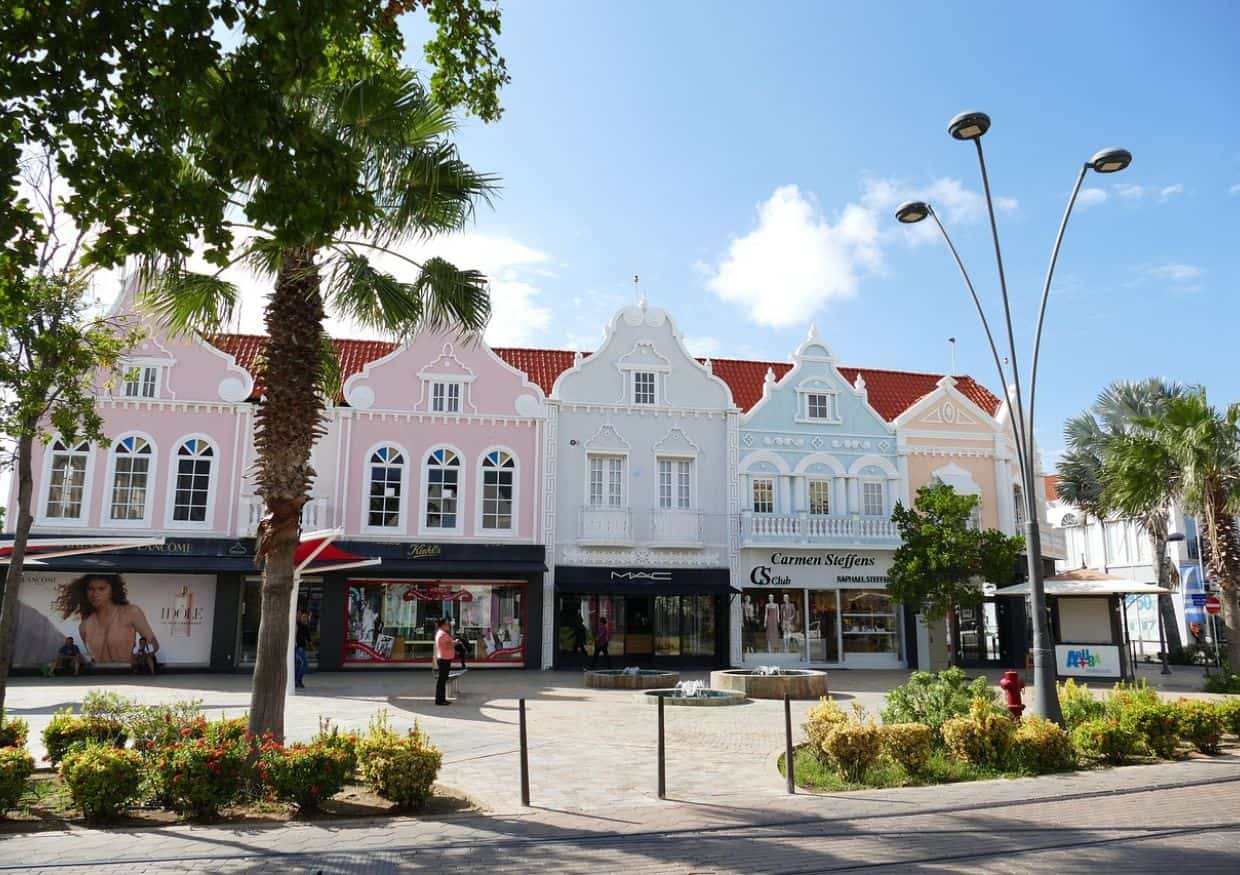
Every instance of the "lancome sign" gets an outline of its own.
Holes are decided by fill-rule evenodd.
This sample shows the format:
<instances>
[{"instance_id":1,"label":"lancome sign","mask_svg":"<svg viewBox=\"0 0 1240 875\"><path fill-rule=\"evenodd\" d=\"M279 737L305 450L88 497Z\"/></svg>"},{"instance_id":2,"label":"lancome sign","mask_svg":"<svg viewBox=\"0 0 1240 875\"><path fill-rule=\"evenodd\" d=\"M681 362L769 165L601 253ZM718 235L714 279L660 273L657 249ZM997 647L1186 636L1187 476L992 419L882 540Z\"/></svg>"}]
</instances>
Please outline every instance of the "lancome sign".
<instances>
[{"instance_id":1,"label":"lancome sign","mask_svg":"<svg viewBox=\"0 0 1240 875\"><path fill-rule=\"evenodd\" d=\"M759 586L808 588L839 588L885 586L891 563L891 554L856 551L839 552L782 550L773 552L746 551L751 555L742 560L742 579L750 585Z\"/></svg>"}]
</instances>

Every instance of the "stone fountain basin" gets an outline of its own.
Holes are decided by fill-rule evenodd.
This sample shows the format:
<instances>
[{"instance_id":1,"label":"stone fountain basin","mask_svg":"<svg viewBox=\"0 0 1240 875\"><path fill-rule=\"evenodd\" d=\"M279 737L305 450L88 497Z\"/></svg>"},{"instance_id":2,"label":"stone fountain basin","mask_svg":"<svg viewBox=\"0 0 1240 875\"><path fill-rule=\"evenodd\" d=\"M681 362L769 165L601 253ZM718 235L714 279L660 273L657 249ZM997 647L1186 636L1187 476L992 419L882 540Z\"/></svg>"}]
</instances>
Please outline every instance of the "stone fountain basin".
<instances>
[{"instance_id":1,"label":"stone fountain basin","mask_svg":"<svg viewBox=\"0 0 1240 875\"><path fill-rule=\"evenodd\" d=\"M702 689L696 697L685 696L673 688L667 689L649 689L637 694L638 700L655 706L661 698L669 706L713 707L745 704L748 700L743 693L732 690Z\"/></svg>"},{"instance_id":2,"label":"stone fountain basin","mask_svg":"<svg viewBox=\"0 0 1240 875\"><path fill-rule=\"evenodd\" d=\"M785 669L779 675L762 675L751 669L714 670L711 674L711 688L735 691L752 698L773 699L782 699L786 693L792 699L817 699L828 695L828 675L826 671L803 669Z\"/></svg>"},{"instance_id":3,"label":"stone fountain basin","mask_svg":"<svg viewBox=\"0 0 1240 875\"><path fill-rule=\"evenodd\" d=\"M626 674L620 669L610 669L608 670L585 670L585 679L587 688L603 689L642 690L656 688L673 687L679 680L679 672L650 669L642 669L638 674Z\"/></svg>"}]
</instances>

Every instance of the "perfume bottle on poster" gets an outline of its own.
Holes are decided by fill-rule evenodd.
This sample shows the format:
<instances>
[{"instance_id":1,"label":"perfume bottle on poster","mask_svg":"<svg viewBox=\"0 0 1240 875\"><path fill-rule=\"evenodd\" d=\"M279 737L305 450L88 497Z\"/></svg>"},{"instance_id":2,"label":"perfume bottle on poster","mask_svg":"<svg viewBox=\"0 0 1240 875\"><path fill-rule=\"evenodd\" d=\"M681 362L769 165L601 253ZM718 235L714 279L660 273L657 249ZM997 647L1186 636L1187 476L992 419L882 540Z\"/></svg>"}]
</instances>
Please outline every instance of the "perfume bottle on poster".
<instances>
[{"instance_id":1,"label":"perfume bottle on poster","mask_svg":"<svg viewBox=\"0 0 1240 875\"><path fill-rule=\"evenodd\" d=\"M174 597L174 602L170 628L171 637L192 637L192 626L193 596L189 589L188 585L184 585L180 593Z\"/></svg>"}]
</instances>

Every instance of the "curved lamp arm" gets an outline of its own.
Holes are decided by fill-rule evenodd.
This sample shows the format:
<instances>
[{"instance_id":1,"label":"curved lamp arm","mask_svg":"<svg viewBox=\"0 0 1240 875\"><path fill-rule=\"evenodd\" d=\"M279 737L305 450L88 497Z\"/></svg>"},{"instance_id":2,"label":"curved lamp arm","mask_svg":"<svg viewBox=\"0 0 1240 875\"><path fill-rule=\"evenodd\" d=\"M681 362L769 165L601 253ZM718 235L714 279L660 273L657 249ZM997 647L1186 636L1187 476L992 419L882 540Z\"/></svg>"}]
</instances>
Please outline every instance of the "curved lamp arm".
<instances>
[{"instance_id":1,"label":"curved lamp arm","mask_svg":"<svg viewBox=\"0 0 1240 875\"><path fill-rule=\"evenodd\" d=\"M1062 240L1075 202L1090 164L1086 163L1082 166L1071 194L1055 240L1044 283L1036 326L1031 363L1029 418L1032 423L1034 411L1040 348L1040 343L1053 275L1056 266Z\"/></svg>"},{"instance_id":2,"label":"curved lamp arm","mask_svg":"<svg viewBox=\"0 0 1240 875\"><path fill-rule=\"evenodd\" d=\"M931 205L927 205L929 215L933 219L948 247L963 277L984 329L1002 389L1006 394L1007 379L988 320L961 258L948 233ZM1021 437L1017 434L1017 448L1022 475L1024 471L1024 457L1021 451ZM1014 432L1016 420L1013 419Z\"/></svg>"}]
</instances>

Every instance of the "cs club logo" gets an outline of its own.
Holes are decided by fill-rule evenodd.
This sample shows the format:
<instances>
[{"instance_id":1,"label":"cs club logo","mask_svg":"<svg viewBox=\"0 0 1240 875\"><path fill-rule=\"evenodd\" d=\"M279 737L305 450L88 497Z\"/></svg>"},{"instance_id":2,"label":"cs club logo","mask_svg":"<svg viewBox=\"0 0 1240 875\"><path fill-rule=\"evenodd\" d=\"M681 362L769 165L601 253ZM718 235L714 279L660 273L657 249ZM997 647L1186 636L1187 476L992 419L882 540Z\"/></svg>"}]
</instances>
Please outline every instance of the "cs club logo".
<instances>
[{"instance_id":1,"label":"cs club logo","mask_svg":"<svg viewBox=\"0 0 1240 875\"><path fill-rule=\"evenodd\" d=\"M1101 662L1100 658L1087 649L1067 650L1065 664L1067 668L1094 668L1099 666Z\"/></svg>"}]
</instances>

